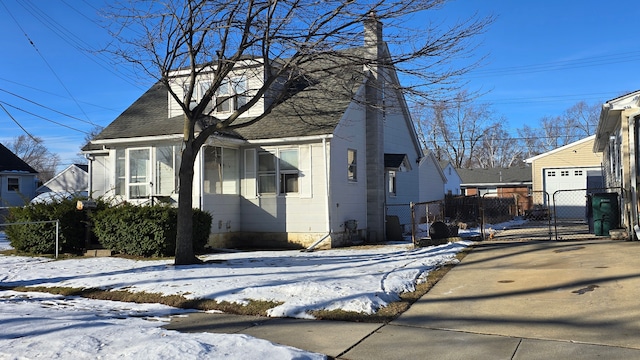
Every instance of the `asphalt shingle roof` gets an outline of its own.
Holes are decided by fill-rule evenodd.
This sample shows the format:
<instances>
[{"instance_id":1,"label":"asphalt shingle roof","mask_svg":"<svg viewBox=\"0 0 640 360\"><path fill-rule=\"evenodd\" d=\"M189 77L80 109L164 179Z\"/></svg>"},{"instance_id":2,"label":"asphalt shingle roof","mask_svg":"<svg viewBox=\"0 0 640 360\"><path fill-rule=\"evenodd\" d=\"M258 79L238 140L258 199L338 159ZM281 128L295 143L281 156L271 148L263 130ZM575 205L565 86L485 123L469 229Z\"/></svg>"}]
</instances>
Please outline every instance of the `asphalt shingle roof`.
<instances>
[{"instance_id":1,"label":"asphalt shingle roof","mask_svg":"<svg viewBox=\"0 0 640 360\"><path fill-rule=\"evenodd\" d=\"M339 61L347 61L340 57L328 58L314 61L313 70L306 78L308 85L303 89L276 106L266 117L251 125L236 128L232 131L225 131L226 134L248 140L332 134L353 98L354 93L361 84L364 76L362 65L355 64L347 66L339 66ZM98 140L183 134L183 116L168 118L168 92L162 83L156 83L93 139ZM235 124L240 124L254 118L239 118ZM83 149L88 150L97 147L87 144ZM358 50L352 50L352 54L357 54Z\"/></svg>"},{"instance_id":2,"label":"asphalt shingle roof","mask_svg":"<svg viewBox=\"0 0 640 360\"><path fill-rule=\"evenodd\" d=\"M469 169L456 169L462 181L461 185L476 184L484 184L488 185L503 184L508 184L531 183L532 180L531 167L514 167L512 168L497 168L487 169L483 168Z\"/></svg>"},{"instance_id":3,"label":"asphalt shingle roof","mask_svg":"<svg viewBox=\"0 0 640 360\"><path fill-rule=\"evenodd\" d=\"M22 172L37 173L37 171L30 166L2 144L0 144L0 172L17 171Z\"/></svg>"}]
</instances>

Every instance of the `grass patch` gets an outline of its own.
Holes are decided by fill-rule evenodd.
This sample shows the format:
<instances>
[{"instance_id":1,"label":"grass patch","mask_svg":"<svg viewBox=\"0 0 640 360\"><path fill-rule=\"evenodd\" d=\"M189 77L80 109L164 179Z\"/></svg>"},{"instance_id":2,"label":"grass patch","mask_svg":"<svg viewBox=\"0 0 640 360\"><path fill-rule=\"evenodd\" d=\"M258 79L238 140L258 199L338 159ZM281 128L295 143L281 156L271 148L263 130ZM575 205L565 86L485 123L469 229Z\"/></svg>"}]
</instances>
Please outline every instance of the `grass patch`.
<instances>
[{"instance_id":1,"label":"grass patch","mask_svg":"<svg viewBox=\"0 0 640 360\"><path fill-rule=\"evenodd\" d=\"M330 311L324 310L313 311L310 313L318 319L325 320L346 321L372 323L386 323L392 321L405 311L416 301L425 294L457 264L447 264L429 272L426 282L416 285L416 290L412 292L400 294L401 301L394 302L372 314L367 314L337 310ZM471 248L466 248L458 253L455 258L461 261L471 250Z\"/></svg>"},{"instance_id":2,"label":"grass patch","mask_svg":"<svg viewBox=\"0 0 640 360\"><path fill-rule=\"evenodd\" d=\"M42 292L56 294L66 296L78 296L91 299L106 300L139 303L158 303L178 308L189 309L195 309L205 311L212 310L216 310L232 314L266 316L267 310L282 304L277 302L259 301L250 300L247 305L204 299L189 299L179 295L164 295L157 293L135 292L131 292L123 290L85 289L66 287L28 287L24 286L8 287L0 287L0 289L7 290L12 290L22 292Z\"/></svg>"},{"instance_id":3,"label":"grass patch","mask_svg":"<svg viewBox=\"0 0 640 360\"><path fill-rule=\"evenodd\" d=\"M215 310L230 314L266 316L268 310L282 304L278 302L260 301L249 300L248 305L204 299L189 299L179 295L163 295L158 293L132 292L125 290L110 290L91 288L87 289L64 287L30 287L22 286L10 287L0 286L1 290L12 290L22 292L42 292L70 296L78 296L93 299L140 303L157 303L184 309L195 309L205 311ZM311 314L319 320L329 320L374 323L386 323L396 318L410 307L416 301L425 294L457 264L446 264L430 272L425 282L418 284L413 292L400 294L401 300L394 302L372 314L367 314L338 310L328 311L324 310L312 311ZM471 251L472 246L457 253L456 258L460 261Z\"/></svg>"}]
</instances>

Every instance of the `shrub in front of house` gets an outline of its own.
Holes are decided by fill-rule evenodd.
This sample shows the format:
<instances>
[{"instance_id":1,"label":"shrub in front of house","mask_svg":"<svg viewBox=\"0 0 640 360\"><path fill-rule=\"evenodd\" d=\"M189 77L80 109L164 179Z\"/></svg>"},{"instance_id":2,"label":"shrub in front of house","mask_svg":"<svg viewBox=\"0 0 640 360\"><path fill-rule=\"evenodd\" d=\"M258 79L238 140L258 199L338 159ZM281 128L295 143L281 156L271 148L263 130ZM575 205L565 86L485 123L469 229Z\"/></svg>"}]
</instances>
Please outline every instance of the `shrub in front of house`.
<instances>
[{"instance_id":1,"label":"shrub in front of house","mask_svg":"<svg viewBox=\"0 0 640 360\"><path fill-rule=\"evenodd\" d=\"M25 223L18 225L11 225L5 226L5 232L13 248L19 251L35 254L55 254L56 226L54 222L42 223L33 223L38 222L59 220L59 251L63 253L79 253L85 248L87 217L87 213L76 209L77 201L86 198L78 197L57 198L45 203L33 203L23 207L13 207L9 209L9 214L6 220L9 223ZM97 207L96 211L105 208L104 202L96 200Z\"/></svg>"},{"instance_id":2,"label":"shrub in front of house","mask_svg":"<svg viewBox=\"0 0 640 360\"><path fill-rule=\"evenodd\" d=\"M177 230L177 208L162 205L150 206L139 206L128 204L124 204L119 206L108 208L93 215L94 227L94 232L100 244L116 253L137 256L152 257L171 256L175 255L175 242ZM197 209L193 209L193 226L194 252L203 252L207 243L210 231L212 218L210 214Z\"/></svg>"}]
</instances>

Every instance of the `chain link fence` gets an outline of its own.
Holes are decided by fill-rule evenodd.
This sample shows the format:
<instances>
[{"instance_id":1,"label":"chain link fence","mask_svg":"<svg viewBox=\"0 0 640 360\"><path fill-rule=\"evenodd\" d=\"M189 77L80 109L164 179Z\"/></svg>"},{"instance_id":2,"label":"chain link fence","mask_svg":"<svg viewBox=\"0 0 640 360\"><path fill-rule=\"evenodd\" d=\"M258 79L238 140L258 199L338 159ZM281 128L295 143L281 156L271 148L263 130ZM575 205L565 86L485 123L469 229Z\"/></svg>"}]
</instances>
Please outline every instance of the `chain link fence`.
<instances>
[{"instance_id":1,"label":"chain link fence","mask_svg":"<svg viewBox=\"0 0 640 360\"><path fill-rule=\"evenodd\" d=\"M609 236L609 230L622 228L623 224L621 210L626 194L623 188L604 188L600 189L583 189L559 190L552 194L542 191L531 191L528 195L512 194L500 196L496 194L486 194L482 196L447 196L444 200L407 205L387 206L388 218L397 217L398 228L402 229L402 237L406 240L410 239L416 244L430 237L429 229L436 222L442 222L449 226L449 231L452 236L457 235L457 229L477 229L482 240L571 240L595 238L599 236Z\"/></svg>"}]
</instances>

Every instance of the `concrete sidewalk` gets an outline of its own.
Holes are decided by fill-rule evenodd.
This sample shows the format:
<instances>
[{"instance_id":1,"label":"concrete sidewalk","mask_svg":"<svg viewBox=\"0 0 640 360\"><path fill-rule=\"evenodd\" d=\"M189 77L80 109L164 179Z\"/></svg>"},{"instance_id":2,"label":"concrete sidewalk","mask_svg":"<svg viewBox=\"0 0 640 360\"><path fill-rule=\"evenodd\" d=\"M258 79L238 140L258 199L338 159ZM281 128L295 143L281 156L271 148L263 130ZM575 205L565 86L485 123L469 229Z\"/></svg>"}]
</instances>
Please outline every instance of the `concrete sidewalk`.
<instances>
[{"instance_id":1,"label":"concrete sidewalk","mask_svg":"<svg viewBox=\"0 0 640 360\"><path fill-rule=\"evenodd\" d=\"M211 314L195 314L185 318L176 318L167 328L183 331L207 331L225 333L241 333L342 359L582 359L625 359L640 358L640 243L598 239L566 242L548 241L518 242L481 242L428 293L397 319L387 325L288 319L273 319Z\"/></svg>"}]
</instances>

